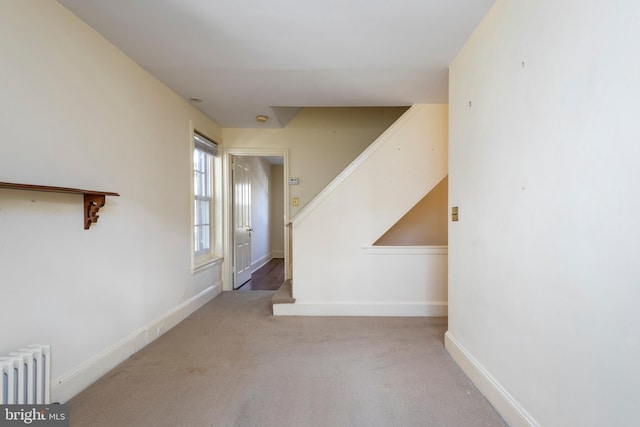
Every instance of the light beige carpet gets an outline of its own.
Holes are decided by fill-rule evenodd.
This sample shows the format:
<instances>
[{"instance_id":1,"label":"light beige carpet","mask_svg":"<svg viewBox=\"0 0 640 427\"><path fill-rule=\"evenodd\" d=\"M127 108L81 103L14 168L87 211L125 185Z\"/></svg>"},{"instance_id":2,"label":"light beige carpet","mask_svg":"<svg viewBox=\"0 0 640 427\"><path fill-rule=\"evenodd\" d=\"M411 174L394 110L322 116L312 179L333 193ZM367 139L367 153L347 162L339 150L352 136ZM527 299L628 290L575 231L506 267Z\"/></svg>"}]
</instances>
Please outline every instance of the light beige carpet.
<instances>
[{"instance_id":1,"label":"light beige carpet","mask_svg":"<svg viewBox=\"0 0 640 427\"><path fill-rule=\"evenodd\" d=\"M224 292L187 319L129 359L70 401L71 426L319 426L506 426L504 422L448 355L443 347L443 335L446 330L446 318L272 317L270 311L271 291Z\"/></svg>"}]
</instances>

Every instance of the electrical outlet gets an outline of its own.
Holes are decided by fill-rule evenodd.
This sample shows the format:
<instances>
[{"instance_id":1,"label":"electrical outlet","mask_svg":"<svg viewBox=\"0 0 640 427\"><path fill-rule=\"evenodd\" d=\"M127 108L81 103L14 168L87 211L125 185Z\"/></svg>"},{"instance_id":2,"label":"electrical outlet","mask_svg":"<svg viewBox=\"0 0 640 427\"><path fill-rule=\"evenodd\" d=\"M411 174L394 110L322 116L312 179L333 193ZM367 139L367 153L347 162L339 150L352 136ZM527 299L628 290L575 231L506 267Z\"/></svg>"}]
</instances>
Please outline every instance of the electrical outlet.
<instances>
[{"instance_id":1,"label":"electrical outlet","mask_svg":"<svg viewBox=\"0 0 640 427\"><path fill-rule=\"evenodd\" d=\"M297 197L293 197L293 206L298 206L299 204L299 198Z\"/></svg>"}]
</instances>

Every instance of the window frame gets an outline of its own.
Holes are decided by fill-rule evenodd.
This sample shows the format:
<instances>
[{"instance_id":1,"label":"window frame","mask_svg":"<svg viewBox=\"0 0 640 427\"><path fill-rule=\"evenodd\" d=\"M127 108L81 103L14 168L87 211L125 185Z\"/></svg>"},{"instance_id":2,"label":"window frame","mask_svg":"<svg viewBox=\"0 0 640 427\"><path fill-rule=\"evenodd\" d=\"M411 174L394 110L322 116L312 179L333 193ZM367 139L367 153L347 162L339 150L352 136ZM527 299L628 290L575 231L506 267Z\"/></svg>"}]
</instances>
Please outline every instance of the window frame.
<instances>
[{"instance_id":1,"label":"window frame","mask_svg":"<svg viewBox=\"0 0 640 427\"><path fill-rule=\"evenodd\" d=\"M217 242L216 223L216 189L216 166L218 154L218 144L211 139L194 129L192 140L193 144L191 152L191 222L191 246L192 268L193 273L209 267L222 259L216 255ZM198 250L197 241L197 227L208 226L208 247ZM208 202L208 218L197 222L197 204L203 201ZM198 166L204 166L196 161L197 152L205 153L205 171L200 171ZM199 187L196 180L199 173L205 173L205 178ZM205 194L196 194L197 188L205 186Z\"/></svg>"}]
</instances>

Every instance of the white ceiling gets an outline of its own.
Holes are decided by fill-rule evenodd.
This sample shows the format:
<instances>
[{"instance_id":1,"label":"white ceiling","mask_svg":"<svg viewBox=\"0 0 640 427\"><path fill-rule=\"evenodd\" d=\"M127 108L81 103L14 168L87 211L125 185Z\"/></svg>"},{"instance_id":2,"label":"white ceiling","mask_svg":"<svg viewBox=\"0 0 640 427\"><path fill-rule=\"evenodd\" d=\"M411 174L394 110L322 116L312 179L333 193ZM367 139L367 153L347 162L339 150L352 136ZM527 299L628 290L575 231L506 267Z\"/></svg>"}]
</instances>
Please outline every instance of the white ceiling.
<instances>
[{"instance_id":1,"label":"white ceiling","mask_svg":"<svg viewBox=\"0 0 640 427\"><path fill-rule=\"evenodd\" d=\"M294 109L286 108L274 111L271 107L338 106L406 106L416 103L447 103L448 85L448 66L495 0L270 0L58 0L130 57L184 98L197 97L204 101L192 104L224 127L279 127L287 121ZM257 123L255 118L259 113L271 117L265 125Z\"/></svg>"}]
</instances>

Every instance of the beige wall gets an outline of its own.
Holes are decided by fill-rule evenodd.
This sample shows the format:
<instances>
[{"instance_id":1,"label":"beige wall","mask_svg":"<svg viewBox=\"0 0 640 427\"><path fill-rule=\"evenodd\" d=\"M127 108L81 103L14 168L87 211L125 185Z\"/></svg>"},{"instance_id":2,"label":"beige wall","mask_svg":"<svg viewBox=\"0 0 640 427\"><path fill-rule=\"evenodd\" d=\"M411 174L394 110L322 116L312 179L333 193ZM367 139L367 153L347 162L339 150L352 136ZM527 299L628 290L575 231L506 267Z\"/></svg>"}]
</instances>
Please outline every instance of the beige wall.
<instances>
[{"instance_id":1,"label":"beige wall","mask_svg":"<svg viewBox=\"0 0 640 427\"><path fill-rule=\"evenodd\" d=\"M300 202L299 207L290 206L290 216L293 217L336 176L399 117L407 109L403 107L387 107L383 108L305 108L282 129L222 129L223 143L225 148L288 148L290 155L290 177L299 177L300 185L290 186L290 198L298 197Z\"/></svg>"},{"instance_id":2,"label":"beige wall","mask_svg":"<svg viewBox=\"0 0 640 427\"><path fill-rule=\"evenodd\" d=\"M373 245L386 246L418 246L447 245L448 210L447 206L448 196L448 177L446 177L438 184L377 241Z\"/></svg>"},{"instance_id":3,"label":"beige wall","mask_svg":"<svg viewBox=\"0 0 640 427\"><path fill-rule=\"evenodd\" d=\"M119 192L121 197L108 197L97 224L83 230L82 196L7 190L0 190L0 291L3 303L0 324L14 326L3 329L0 339L0 357L29 343L52 344L53 400L64 400L158 334L150 323L179 312L183 304L220 281L219 267L191 274L191 157L190 124L217 141L221 135L219 126L199 113L58 3L54 1L24 0L0 0L0 181L83 188Z\"/></svg>"},{"instance_id":4,"label":"beige wall","mask_svg":"<svg viewBox=\"0 0 640 427\"><path fill-rule=\"evenodd\" d=\"M271 165L270 202L271 215L270 220L271 252L274 257L284 258L284 200L283 185L284 173L282 165Z\"/></svg>"},{"instance_id":5,"label":"beige wall","mask_svg":"<svg viewBox=\"0 0 640 427\"><path fill-rule=\"evenodd\" d=\"M596 1L558 0L551 2L498 0L450 67L450 205L459 207L459 221L449 224L449 318L446 346L510 426L638 426L638 391L640 387L640 262L640 186L640 128L638 101L640 97L640 56L636 55L640 32L640 2L628 0Z\"/></svg>"}]
</instances>

